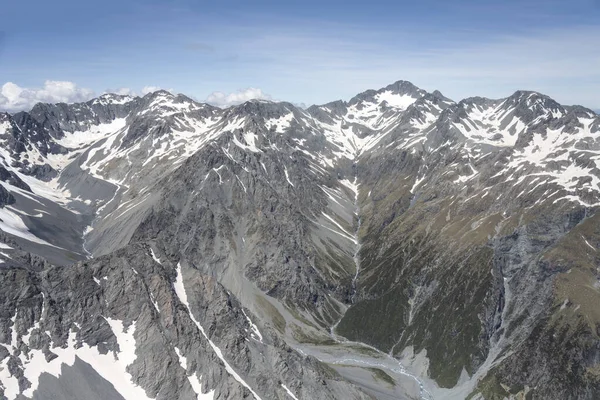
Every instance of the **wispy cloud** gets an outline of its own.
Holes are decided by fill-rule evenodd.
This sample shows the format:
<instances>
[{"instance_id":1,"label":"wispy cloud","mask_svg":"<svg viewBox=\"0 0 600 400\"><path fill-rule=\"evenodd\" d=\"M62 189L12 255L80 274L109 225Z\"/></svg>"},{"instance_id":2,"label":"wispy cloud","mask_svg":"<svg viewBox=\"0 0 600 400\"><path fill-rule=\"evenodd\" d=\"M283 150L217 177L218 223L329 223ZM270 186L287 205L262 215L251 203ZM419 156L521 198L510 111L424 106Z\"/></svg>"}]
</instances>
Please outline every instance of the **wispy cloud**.
<instances>
[{"instance_id":1,"label":"wispy cloud","mask_svg":"<svg viewBox=\"0 0 600 400\"><path fill-rule=\"evenodd\" d=\"M137 91L148 82L202 99L215 90L227 94L246 87L259 88L277 98L299 103L322 103L339 98L348 98L365 89L381 87L399 79L409 80L427 90L438 89L453 99L476 95L503 97L518 89L532 89L546 93L562 103L577 103L600 109L600 48L597 44L600 33L598 0L510 0L498 2L472 1L447 2L435 0L407 5L403 3L380 5L329 4L325 2L281 2L267 6L250 2L235 4L214 2L200 6L191 1L136 3L128 12L114 13L111 7L93 6L95 19L76 18L59 7L27 9L28 18L37 17L34 24L23 25L18 19L7 21L5 46L0 54L0 75L20 85L31 86L39 79L75 80L99 93L106 87L127 86ZM56 34L52 29L53 20L66 14L74 23L65 25ZM22 15L22 2L8 2L8 14ZM119 29L106 31L106 22L111 22Z\"/></svg>"},{"instance_id":2,"label":"wispy cloud","mask_svg":"<svg viewBox=\"0 0 600 400\"><path fill-rule=\"evenodd\" d=\"M517 89L530 89L542 91L566 103L581 103L594 107L600 107L600 47L592 41L600 35L600 26L585 26L562 29L522 31L512 35L473 31L465 31L445 37L443 31L437 31L437 37L427 33L356 29L337 25L336 29L312 29L308 31L295 27L260 29L250 29L223 39L222 47L239 56L239 70L279 97L308 102L323 102L338 97L346 97L368 88L376 88L399 79L409 80L430 90L439 89L457 99L477 94L492 97L504 96Z\"/></svg>"},{"instance_id":3,"label":"wispy cloud","mask_svg":"<svg viewBox=\"0 0 600 400\"><path fill-rule=\"evenodd\" d=\"M185 48L189 50L202 52L213 53L216 51L215 47L209 44L201 42L192 42L185 45Z\"/></svg>"},{"instance_id":4,"label":"wispy cloud","mask_svg":"<svg viewBox=\"0 0 600 400\"><path fill-rule=\"evenodd\" d=\"M394 29L373 26L367 29L361 26L303 21L284 24L261 24L220 26L221 36L206 36L217 27L206 26L202 30L169 33L164 39L172 58L182 57L186 62L157 64L155 71L150 65L144 76L138 76L139 68L130 77L132 87L148 82L161 82L164 86L221 106L237 104L252 98L281 99L297 103L323 103L337 99L347 99L366 89L379 88L400 79L408 80L429 91L437 89L455 100L471 96L504 97L519 89L536 90L549 95L564 104L579 104L600 110L600 47L593 42L600 34L600 26L573 26L569 28L513 30L511 34L476 30L444 32L443 27L433 31L419 30L413 25L404 25ZM36 101L79 101L91 96L92 90L81 88L71 82L48 81L43 87L30 89L7 83L0 92L0 109L13 110L30 108ZM140 89L115 89L129 94L154 92L160 86L147 86ZM184 46L190 43L199 43L198 51L185 51ZM194 39L212 37L210 44ZM103 87L110 86L110 82L103 82ZM124 79L119 71L118 80Z\"/></svg>"}]
</instances>

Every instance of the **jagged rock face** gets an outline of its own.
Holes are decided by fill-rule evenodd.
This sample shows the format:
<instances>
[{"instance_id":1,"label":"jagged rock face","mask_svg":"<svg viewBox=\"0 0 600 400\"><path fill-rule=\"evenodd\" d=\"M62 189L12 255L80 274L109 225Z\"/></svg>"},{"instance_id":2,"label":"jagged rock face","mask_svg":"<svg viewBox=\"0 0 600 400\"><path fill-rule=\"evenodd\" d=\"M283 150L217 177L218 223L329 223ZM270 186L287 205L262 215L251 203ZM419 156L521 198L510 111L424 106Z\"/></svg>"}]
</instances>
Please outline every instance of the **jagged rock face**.
<instances>
[{"instance_id":1,"label":"jagged rock face","mask_svg":"<svg viewBox=\"0 0 600 400\"><path fill-rule=\"evenodd\" d=\"M14 197L11 193L2 186L1 188L0 186L0 207L4 207L8 205L14 204L16 201Z\"/></svg>"},{"instance_id":2,"label":"jagged rock face","mask_svg":"<svg viewBox=\"0 0 600 400\"><path fill-rule=\"evenodd\" d=\"M40 103L33 107L29 115L34 120L41 125L44 130L55 139L60 139L64 137L65 132L84 131L88 130L91 126L111 122L116 119L126 117L137 104L139 100L128 96L121 96L113 94L107 94L86 103L72 104L59 103L57 104L48 104Z\"/></svg>"},{"instance_id":3,"label":"jagged rock face","mask_svg":"<svg viewBox=\"0 0 600 400\"><path fill-rule=\"evenodd\" d=\"M600 242L595 210L600 203L599 116L581 106L563 106L539 93L520 91L505 99L468 98L456 103L437 91L430 93L402 80L379 90L369 90L349 99L302 110L289 103L252 101L222 110L164 90L139 97L106 95L82 104L39 104L28 113L0 114L0 260L0 391L6 398L168 398L261 399L432 398L596 398L600 393L598 323L598 246Z\"/></svg>"},{"instance_id":4,"label":"jagged rock face","mask_svg":"<svg viewBox=\"0 0 600 400\"><path fill-rule=\"evenodd\" d=\"M15 392L42 399L63 395L51 392L62 386L63 375L52 371L81 374L104 391L109 391L110 385L101 377L86 375L82 369L91 367L104 377L112 370L116 374L123 374L125 378L113 383L117 392L126 398L137 396L160 399L190 399L209 392L216 398L243 398L252 396L247 381L257 393L284 394L282 383L306 398L337 398L341 396L367 398L319 365L317 361L294 352L268 327L258 328L252 324L252 315L215 280L192 269L182 271L181 264L177 268L146 246L133 246L89 263L57 268L49 267L37 274L24 269L3 270L2 317L1 341L12 345L3 347L3 362L15 379L5 381L4 395L9 397ZM233 367L240 375L252 378L242 383L228 375L227 369ZM214 346L222 351L231 364L224 364ZM37 368L45 361L52 367L44 373ZM87 397L87 392L70 394L75 398ZM269 359L268 364L254 357Z\"/></svg>"}]
</instances>

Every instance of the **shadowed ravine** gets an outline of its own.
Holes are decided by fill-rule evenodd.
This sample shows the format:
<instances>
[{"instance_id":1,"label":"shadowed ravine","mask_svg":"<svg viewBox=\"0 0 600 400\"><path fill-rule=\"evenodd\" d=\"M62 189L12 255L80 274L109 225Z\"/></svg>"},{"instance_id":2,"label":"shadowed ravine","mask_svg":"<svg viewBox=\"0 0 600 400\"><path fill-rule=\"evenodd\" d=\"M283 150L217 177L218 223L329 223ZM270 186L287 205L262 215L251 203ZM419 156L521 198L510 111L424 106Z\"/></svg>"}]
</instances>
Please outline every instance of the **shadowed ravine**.
<instances>
[{"instance_id":1,"label":"shadowed ravine","mask_svg":"<svg viewBox=\"0 0 600 400\"><path fill-rule=\"evenodd\" d=\"M312 355L324 363L332 365L352 366L364 369L374 368L382 370L391 375L399 378L396 385L409 399L418 394L419 398L423 400L434 400L433 394L425 387L424 382L411 372L397 359L391 355L381 351L375 347L361 342L351 341L337 334L336 330L337 326L344 317L345 313L342 313L336 323L330 327L330 336L340 347L340 355L333 355L330 347L324 347L316 345L299 345L295 348L302 353ZM353 194L355 228L353 232L353 241L355 245L353 259L356 271L352 279L351 288L350 304L346 310L354 304L358 288L358 281L360 270L360 255L361 243L359 235L361 224L361 210L359 201L360 187L356 173L353 182L354 187ZM410 387L402 388L402 377L412 380L416 383L418 391L413 393ZM365 354L365 350L369 353L375 353L378 357L369 357Z\"/></svg>"}]
</instances>

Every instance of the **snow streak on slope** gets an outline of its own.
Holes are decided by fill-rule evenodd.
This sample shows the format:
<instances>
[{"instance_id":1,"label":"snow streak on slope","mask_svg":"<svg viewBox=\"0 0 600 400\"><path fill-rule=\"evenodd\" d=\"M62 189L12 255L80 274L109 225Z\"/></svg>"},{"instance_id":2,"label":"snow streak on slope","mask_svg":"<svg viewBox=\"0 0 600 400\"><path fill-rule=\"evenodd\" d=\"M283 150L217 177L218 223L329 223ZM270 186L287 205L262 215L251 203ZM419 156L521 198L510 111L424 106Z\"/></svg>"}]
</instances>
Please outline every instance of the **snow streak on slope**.
<instances>
[{"instance_id":1,"label":"snow streak on slope","mask_svg":"<svg viewBox=\"0 0 600 400\"><path fill-rule=\"evenodd\" d=\"M372 148L387 134L392 130L399 121L407 107L416 102L419 96L394 94L390 91L385 91L367 99L353 100L350 105L338 103L316 107L312 109L324 114L327 118L315 118L314 122L320 131L324 133L329 141L338 146L337 157L356 158L359 154Z\"/></svg>"},{"instance_id":2,"label":"snow streak on slope","mask_svg":"<svg viewBox=\"0 0 600 400\"><path fill-rule=\"evenodd\" d=\"M23 222L22 218L17 215L18 211L13 208L12 209L6 208L0 208L0 229L5 232L13 235L28 241L45 245L57 248L60 248L32 234Z\"/></svg>"},{"instance_id":3,"label":"snow streak on slope","mask_svg":"<svg viewBox=\"0 0 600 400\"><path fill-rule=\"evenodd\" d=\"M248 389L257 400L262 400L245 381L235 371L225 359L221 351L209 338L204 329L196 319L189 307L186 290L185 290L181 268L181 264L178 262L177 269L177 276L174 285L175 292L182 303L186 308L190 317L205 338L209 343L215 353L223 363L227 371L235 380Z\"/></svg>"},{"instance_id":4,"label":"snow streak on slope","mask_svg":"<svg viewBox=\"0 0 600 400\"><path fill-rule=\"evenodd\" d=\"M282 383L281 384L282 387L290 397L294 400L298 400L298 399L289 388Z\"/></svg>"},{"instance_id":5,"label":"snow streak on slope","mask_svg":"<svg viewBox=\"0 0 600 400\"><path fill-rule=\"evenodd\" d=\"M124 145L125 136L129 134L129 130L125 129L118 131L97 146L93 146L89 151L86 161L82 164L82 168L88 171L94 176L118 184L129 186L142 175L145 169L151 170L158 165L162 169L171 170L182 163L188 158L211 140L224 132L216 126L218 121L213 119L196 119L189 116L176 114L173 118L173 124L169 129L164 127L161 131L144 136L127 146Z\"/></svg>"}]
</instances>

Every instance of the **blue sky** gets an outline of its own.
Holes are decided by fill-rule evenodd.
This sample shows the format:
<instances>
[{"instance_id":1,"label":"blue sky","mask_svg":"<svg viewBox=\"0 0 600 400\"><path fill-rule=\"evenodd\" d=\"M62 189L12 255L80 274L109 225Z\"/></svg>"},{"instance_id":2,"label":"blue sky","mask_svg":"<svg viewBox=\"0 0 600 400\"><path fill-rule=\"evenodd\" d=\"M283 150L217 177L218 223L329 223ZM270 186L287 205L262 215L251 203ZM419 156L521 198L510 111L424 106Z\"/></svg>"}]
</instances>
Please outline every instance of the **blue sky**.
<instances>
[{"instance_id":1,"label":"blue sky","mask_svg":"<svg viewBox=\"0 0 600 400\"><path fill-rule=\"evenodd\" d=\"M360 2L307 0L292 4L282 1L145 1L131 0L27 2L8 0L3 6L0 27L0 86L0 107L7 109L26 108L36 100L77 101L109 90L139 93L158 87L184 93L198 99L226 104L250 97L262 97L308 104L348 98L365 89L381 87L400 79L408 80L427 90L438 89L455 100L474 95L496 98L506 96L518 89L538 90L565 104L580 104L600 110L600 0L508 0L500 1L442 0Z\"/></svg>"}]
</instances>

